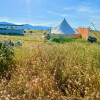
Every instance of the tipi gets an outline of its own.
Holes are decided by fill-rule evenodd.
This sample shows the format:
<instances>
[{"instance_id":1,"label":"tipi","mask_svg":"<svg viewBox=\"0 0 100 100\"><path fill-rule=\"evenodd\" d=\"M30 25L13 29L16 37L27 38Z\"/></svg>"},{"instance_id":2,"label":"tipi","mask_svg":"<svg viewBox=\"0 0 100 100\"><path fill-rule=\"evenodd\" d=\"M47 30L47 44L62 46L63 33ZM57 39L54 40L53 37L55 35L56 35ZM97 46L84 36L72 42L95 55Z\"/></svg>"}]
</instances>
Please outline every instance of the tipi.
<instances>
[{"instance_id":1,"label":"tipi","mask_svg":"<svg viewBox=\"0 0 100 100\"><path fill-rule=\"evenodd\" d=\"M73 29L67 22L65 18L60 24L55 27L51 29L51 34L78 34L78 32Z\"/></svg>"}]
</instances>

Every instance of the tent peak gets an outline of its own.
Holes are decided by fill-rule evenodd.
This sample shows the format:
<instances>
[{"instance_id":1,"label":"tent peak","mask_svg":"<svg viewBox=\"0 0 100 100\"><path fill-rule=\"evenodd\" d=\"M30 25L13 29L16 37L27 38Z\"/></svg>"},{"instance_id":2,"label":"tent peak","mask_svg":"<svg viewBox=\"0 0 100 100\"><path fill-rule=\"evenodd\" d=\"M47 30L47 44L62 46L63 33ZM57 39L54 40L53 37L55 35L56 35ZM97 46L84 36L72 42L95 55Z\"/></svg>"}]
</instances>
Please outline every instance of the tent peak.
<instances>
[{"instance_id":1,"label":"tent peak","mask_svg":"<svg viewBox=\"0 0 100 100\"><path fill-rule=\"evenodd\" d=\"M63 23L67 23L66 19L64 18L61 23L62 24Z\"/></svg>"},{"instance_id":2,"label":"tent peak","mask_svg":"<svg viewBox=\"0 0 100 100\"><path fill-rule=\"evenodd\" d=\"M66 21L65 17L63 20L64 21Z\"/></svg>"}]
</instances>

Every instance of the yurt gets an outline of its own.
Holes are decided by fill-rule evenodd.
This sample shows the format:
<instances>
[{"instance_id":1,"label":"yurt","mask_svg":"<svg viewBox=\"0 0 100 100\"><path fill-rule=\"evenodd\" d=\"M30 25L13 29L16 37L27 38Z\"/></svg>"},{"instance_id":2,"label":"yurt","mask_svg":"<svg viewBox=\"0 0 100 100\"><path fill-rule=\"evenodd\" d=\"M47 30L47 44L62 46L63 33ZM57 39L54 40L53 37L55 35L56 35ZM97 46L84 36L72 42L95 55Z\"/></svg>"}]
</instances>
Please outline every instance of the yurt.
<instances>
[{"instance_id":1,"label":"yurt","mask_svg":"<svg viewBox=\"0 0 100 100\"><path fill-rule=\"evenodd\" d=\"M70 37L77 37L79 35L77 31L72 28L67 22L65 18L60 24L55 27L54 26L51 30L51 36L57 36L58 35Z\"/></svg>"}]
</instances>

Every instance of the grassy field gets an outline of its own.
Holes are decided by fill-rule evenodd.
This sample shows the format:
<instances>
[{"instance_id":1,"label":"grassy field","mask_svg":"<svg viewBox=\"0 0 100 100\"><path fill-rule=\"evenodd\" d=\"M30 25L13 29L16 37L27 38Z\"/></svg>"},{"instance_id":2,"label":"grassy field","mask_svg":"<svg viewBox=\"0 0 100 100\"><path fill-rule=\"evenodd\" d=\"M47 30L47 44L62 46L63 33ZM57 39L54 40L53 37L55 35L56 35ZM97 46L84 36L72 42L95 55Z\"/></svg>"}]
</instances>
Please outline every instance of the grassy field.
<instances>
[{"instance_id":1,"label":"grassy field","mask_svg":"<svg viewBox=\"0 0 100 100\"><path fill-rule=\"evenodd\" d=\"M100 98L100 44L96 43L90 43L85 41L81 39L75 39L77 40L73 42L63 43L49 43L48 40L45 44L44 42L44 38L42 38L42 36L45 31L33 31L35 32L31 34L29 33L25 34L25 36L12 36L0 35L0 40L10 40L14 42L19 40L22 42L22 46L14 46L13 48L14 52L14 56L12 56L12 58L10 65L8 66L12 68L13 69L7 71L5 76L1 78L0 79L0 99L3 100L99 100Z\"/></svg>"}]
</instances>

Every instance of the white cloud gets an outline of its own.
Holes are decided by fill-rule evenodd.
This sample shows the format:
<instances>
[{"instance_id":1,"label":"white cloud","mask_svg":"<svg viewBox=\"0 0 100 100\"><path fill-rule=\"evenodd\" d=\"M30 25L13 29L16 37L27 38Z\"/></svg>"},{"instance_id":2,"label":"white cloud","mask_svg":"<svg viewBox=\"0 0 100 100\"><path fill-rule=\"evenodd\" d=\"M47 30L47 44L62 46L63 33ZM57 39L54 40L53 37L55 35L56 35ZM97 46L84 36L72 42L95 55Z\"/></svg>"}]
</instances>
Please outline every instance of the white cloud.
<instances>
[{"instance_id":1,"label":"white cloud","mask_svg":"<svg viewBox=\"0 0 100 100\"><path fill-rule=\"evenodd\" d=\"M92 7L88 6L81 6L77 8L77 11L83 13L97 13L98 11L98 10Z\"/></svg>"},{"instance_id":2,"label":"white cloud","mask_svg":"<svg viewBox=\"0 0 100 100\"><path fill-rule=\"evenodd\" d=\"M75 14L76 13L87 13L91 14L98 13L100 11L95 7L90 5L85 2L84 3L83 1L82 6L78 5L73 7L64 7L63 9L67 11L68 10L73 10Z\"/></svg>"},{"instance_id":3,"label":"white cloud","mask_svg":"<svg viewBox=\"0 0 100 100\"><path fill-rule=\"evenodd\" d=\"M51 11L46 11L50 14L52 14L58 16L67 17L71 16L69 14L59 13L58 13Z\"/></svg>"},{"instance_id":4,"label":"white cloud","mask_svg":"<svg viewBox=\"0 0 100 100\"><path fill-rule=\"evenodd\" d=\"M72 7L65 7L64 10L72 10L74 8Z\"/></svg>"}]
</instances>

